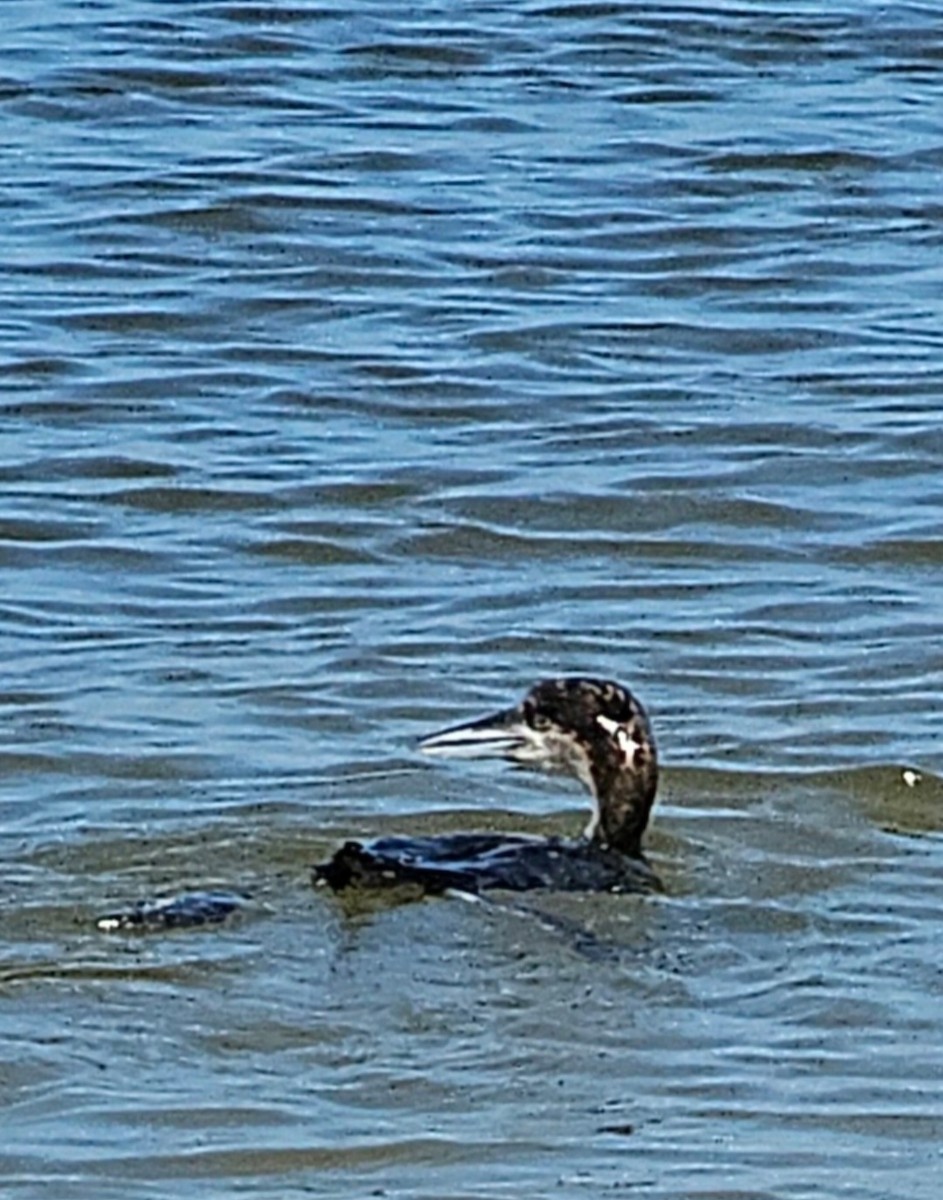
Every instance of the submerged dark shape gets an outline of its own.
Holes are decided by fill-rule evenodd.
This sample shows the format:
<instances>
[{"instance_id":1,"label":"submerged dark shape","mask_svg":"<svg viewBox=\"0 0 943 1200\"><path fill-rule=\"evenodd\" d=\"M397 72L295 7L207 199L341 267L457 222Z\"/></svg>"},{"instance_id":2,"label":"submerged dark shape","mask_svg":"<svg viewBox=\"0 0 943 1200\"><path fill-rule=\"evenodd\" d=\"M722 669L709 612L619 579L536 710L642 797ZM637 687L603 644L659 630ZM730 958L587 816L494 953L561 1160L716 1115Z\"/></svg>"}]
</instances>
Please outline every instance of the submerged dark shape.
<instances>
[{"instance_id":1,"label":"submerged dark shape","mask_svg":"<svg viewBox=\"0 0 943 1200\"><path fill-rule=\"evenodd\" d=\"M566 676L540 682L513 708L433 734L419 744L425 753L454 757L499 757L519 765L575 776L587 786L593 799L593 815L583 837L577 840L483 833L454 834L437 837L389 837L363 844L349 840L329 861L314 868L314 882L341 891L349 887L388 887L413 885L430 894L453 889L474 893L493 888L521 891L543 888L572 891L641 891L657 889L660 882L642 855L641 841L657 791L657 753L648 717L634 695L616 682Z\"/></svg>"},{"instance_id":2,"label":"submerged dark shape","mask_svg":"<svg viewBox=\"0 0 943 1200\"><path fill-rule=\"evenodd\" d=\"M141 900L126 908L102 915L95 920L96 927L103 932L131 931L144 932L155 930L182 929L222 923L235 913L244 909L249 899L245 894L219 890L188 892L152 900Z\"/></svg>"}]
</instances>

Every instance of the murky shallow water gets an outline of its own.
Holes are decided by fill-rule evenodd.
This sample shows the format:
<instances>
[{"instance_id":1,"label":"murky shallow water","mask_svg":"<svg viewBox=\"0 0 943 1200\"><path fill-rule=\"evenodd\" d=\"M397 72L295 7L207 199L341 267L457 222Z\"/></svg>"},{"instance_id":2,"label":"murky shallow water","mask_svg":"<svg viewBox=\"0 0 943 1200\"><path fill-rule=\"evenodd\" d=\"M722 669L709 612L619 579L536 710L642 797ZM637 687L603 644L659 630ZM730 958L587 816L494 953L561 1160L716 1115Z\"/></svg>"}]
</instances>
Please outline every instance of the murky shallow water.
<instances>
[{"instance_id":1,"label":"murky shallow water","mask_svg":"<svg viewBox=\"0 0 943 1200\"><path fill-rule=\"evenodd\" d=\"M601 5L384 8L130 2L0 11L4 148L0 433L2 948L0 955L0 1176L10 1196L282 1196L576 1197L625 1190L666 1197L934 1197L941 1177L940 676L943 617L938 21L932 5ZM448 901L352 911L308 887L308 867L347 835L488 827L571 833L584 822L577 793L509 771L419 762L416 735L513 699L537 677L563 670L612 675L631 684L652 710L668 772L649 846L668 887L664 897L536 896L488 905ZM247 888L253 910L227 928L168 937L102 937L92 919L118 901L215 883Z\"/></svg>"}]
</instances>

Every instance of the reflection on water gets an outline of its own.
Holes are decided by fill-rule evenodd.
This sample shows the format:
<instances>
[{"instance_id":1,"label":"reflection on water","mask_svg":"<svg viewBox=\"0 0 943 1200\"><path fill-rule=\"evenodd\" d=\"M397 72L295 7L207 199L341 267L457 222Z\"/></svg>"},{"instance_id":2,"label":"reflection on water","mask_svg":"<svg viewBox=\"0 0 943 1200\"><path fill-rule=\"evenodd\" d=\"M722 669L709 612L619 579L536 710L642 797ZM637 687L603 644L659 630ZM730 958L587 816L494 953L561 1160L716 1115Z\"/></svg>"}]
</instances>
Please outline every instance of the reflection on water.
<instances>
[{"instance_id":1,"label":"reflection on water","mask_svg":"<svg viewBox=\"0 0 943 1200\"><path fill-rule=\"evenodd\" d=\"M939 980L939 871L928 845L881 833L859 802L894 790L890 779L770 779L760 795L742 778L681 771L669 776L668 803L652 839L652 854L669 884L667 897L539 894L471 905L456 899L349 911L307 885L307 866L334 837L332 821L318 841L298 814L263 808L202 826L201 839L101 839L35 854L27 864L35 893L50 894L49 877L71 879L73 895L42 911L23 879L1 987L10 1003L29 998L30 1023L60 1024L57 1054L41 1040L23 1042L21 1100L12 1110L17 1149L6 1157L5 1171L23 1179L46 1161L51 1179L77 1173L88 1190L180 1179L226 1187L311 1186L356 1191L395 1178L402 1189L430 1195L473 1189L507 1195L511 1188L646 1186L665 1196L707 1171L763 1195L841 1171L865 1195L873 1174L886 1181L886 1156L918 1155L917 1186L936 1160L940 1117L934 1084L941 1065L933 1048ZM270 903L227 929L181 936L104 938L90 932L93 907L108 890L203 877L208 859L220 876L238 876ZM80 1139L63 1138L63 1101L43 1101L43 1080L62 1078L62 1029L77 1095L64 1105ZM464 827L482 816L467 812L398 818L414 828ZM531 818L527 827L546 830L577 821L569 809L557 819ZM60 1148L48 1165L49 1139Z\"/></svg>"},{"instance_id":2,"label":"reflection on water","mask_svg":"<svg viewBox=\"0 0 943 1200\"><path fill-rule=\"evenodd\" d=\"M0 961L3 1127L0 1174L17 1195L71 1197L214 1195L580 1196L623 1187L658 1195L936 1197L941 1135L939 1029L941 551L938 76L931 9L913 5L532 6L521 10L131 2L3 12L0 90L5 136L0 494L0 723L4 946ZM515 904L448 901L351 912L309 888L307 868L346 836L485 828L575 832L577 799L549 781L470 767L445 771L415 759L415 736L503 702L539 677L562 670L624 678L651 707L668 770L650 847L669 889L664 897L530 896ZM101 936L93 918L115 904L192 887L246 889L253 903L225 927L168 937Z\"/></svg>"}]
</instances>

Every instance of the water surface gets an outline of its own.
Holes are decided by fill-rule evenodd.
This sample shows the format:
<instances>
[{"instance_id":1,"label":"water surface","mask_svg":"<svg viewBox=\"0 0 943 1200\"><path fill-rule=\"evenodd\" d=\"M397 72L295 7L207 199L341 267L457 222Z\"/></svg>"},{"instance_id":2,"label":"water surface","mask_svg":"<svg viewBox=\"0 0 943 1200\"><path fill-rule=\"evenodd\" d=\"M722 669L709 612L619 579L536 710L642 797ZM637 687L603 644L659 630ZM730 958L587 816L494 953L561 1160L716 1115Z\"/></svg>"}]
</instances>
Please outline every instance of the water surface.
<instances>
[{"instance_id":1,"label":"water surface","mask_svg":"<svg viewBox=\"0 0 943 1200\"><path fill-rule=\"evenodd\" d=\"M653 1197L936 1199L941 1171L941 699L943 508L939 21L934 5L740 3L373 6L57 0L1 9L0 468L0 799L4 944L0 950L0 1176L10 1196L72 1198L206 1196L582 1197L629 1189ZM579 792L513 772L421 762L412 750L418 734L515 699L533 680L562 670L627 681L651 708L667 770L649 848L668 889L662 898L539 896L488 906L449 901L353 911L308 886L308 866L348 835L493 827L572 833L585 821ZM247 888L253 907L228 928L164 937L103 937L95 914L136 897L213 884Z\"/></svg>"}]
</instances>

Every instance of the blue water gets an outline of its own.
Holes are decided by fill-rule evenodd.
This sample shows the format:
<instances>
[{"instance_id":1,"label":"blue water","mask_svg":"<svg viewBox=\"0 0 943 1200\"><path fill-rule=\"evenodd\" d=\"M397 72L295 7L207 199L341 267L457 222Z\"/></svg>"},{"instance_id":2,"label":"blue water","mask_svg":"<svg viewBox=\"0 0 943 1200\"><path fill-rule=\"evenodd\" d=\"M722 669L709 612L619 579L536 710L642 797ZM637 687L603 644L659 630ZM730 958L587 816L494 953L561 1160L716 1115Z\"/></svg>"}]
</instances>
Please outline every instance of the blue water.
<instances>
[{"instance_id":1,"label":"blue water","mask_svg":"<svg viewBox=\"0 0 943 1200\"><path fill-rule=\"evenodd\" d=\"M654 1196L936 1198L939 1179L939 914L943 514L939 16L935 5L719 3L371 6L65 0L0 7L0 570L0 837L6 941L0 964L0 1177L11 1196L218 1196L581 1196L626 1186ZM651 709L667 771L650 850L669 887L663 900L541 899L522 913L438 903L351 917L308 888L307 867L343 837L403 828L580 828L580 795L513 773L425 764L412 750L418 734L512 701L535 679L560 671L602 674L629 682ZM93 932L96 912L142 894L223 883L252 889L260 911L231 929L167 939L107 939ZM586 928L601 936L600 955L584 955Z\"/></svg>"}]
</instances>

